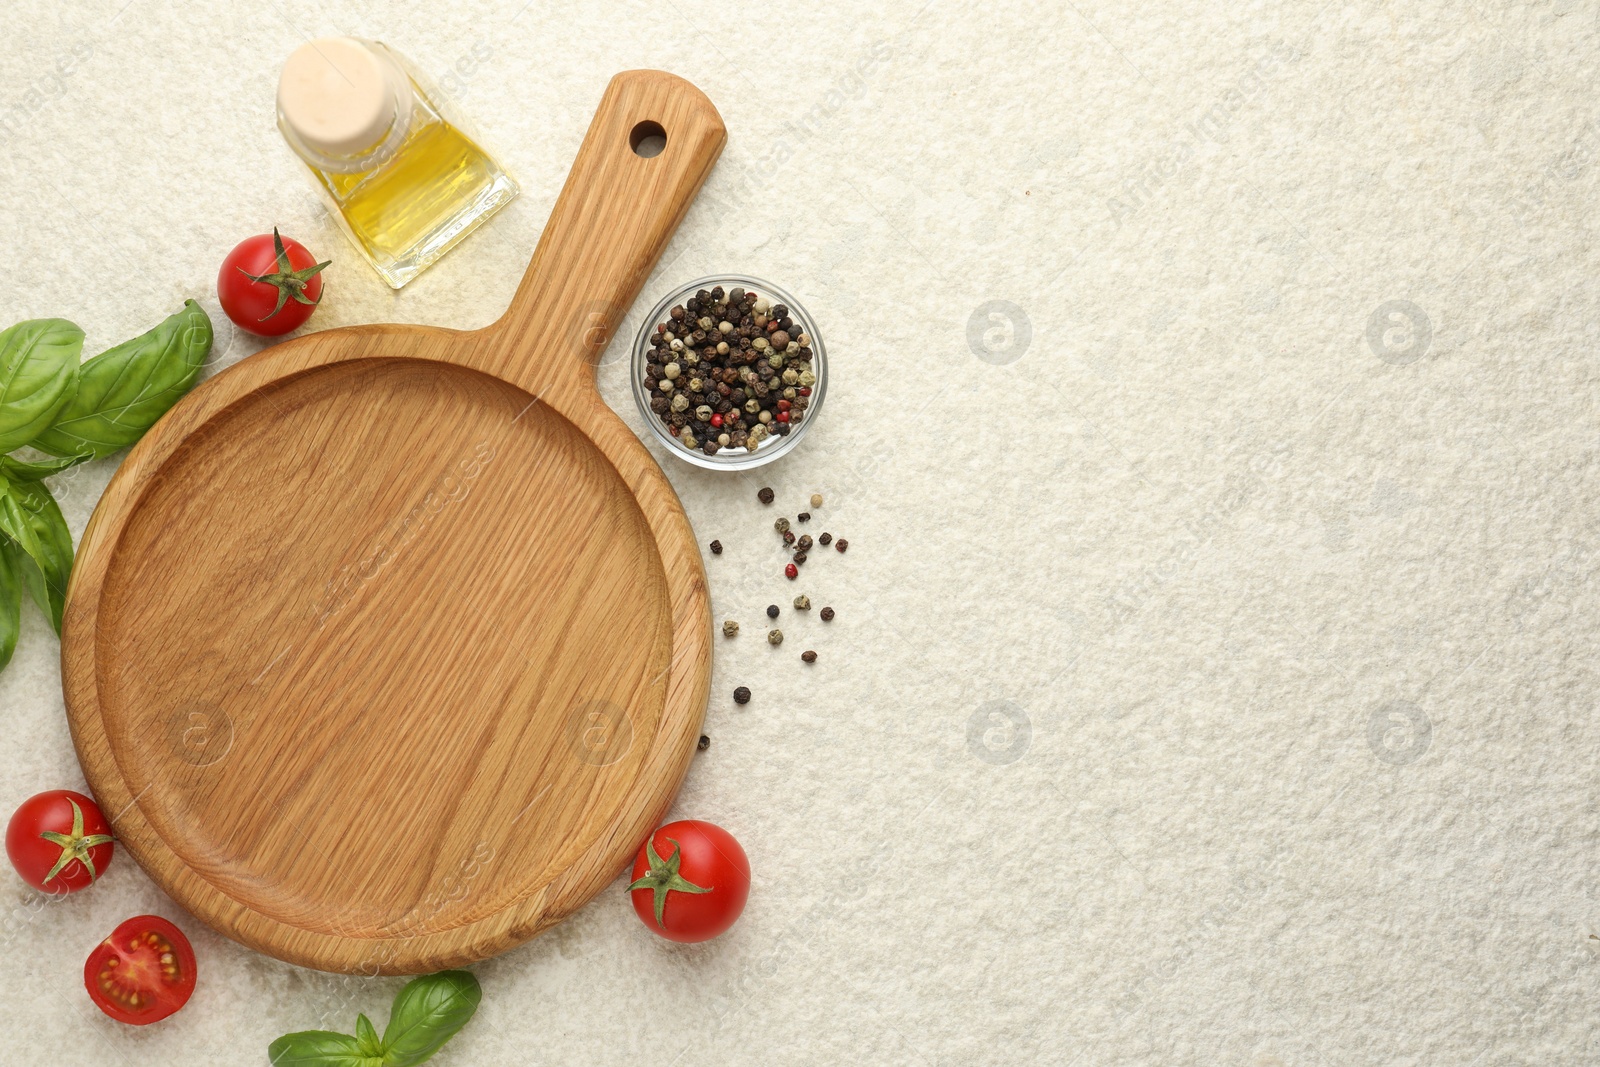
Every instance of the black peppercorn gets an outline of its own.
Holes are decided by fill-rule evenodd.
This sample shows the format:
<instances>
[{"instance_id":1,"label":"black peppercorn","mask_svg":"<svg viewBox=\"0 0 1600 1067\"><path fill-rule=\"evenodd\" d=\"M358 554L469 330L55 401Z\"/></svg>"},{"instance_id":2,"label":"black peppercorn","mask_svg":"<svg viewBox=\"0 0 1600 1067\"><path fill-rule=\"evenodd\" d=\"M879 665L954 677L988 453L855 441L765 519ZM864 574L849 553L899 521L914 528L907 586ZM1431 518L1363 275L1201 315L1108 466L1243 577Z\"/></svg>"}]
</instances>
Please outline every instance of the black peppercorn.
<instances>
[{"instance_id":1,"label":"black peppercorn","mask_svg":"<svg viewBox=\"0 0 1600 1067\"><path fill-rule=\"evenodd\" d=\"M763 504L769 505L773 502L775 494L770 487L763 487L758 492L758 500Z\"/></svg>"},{"instance_id":2,"label":"black peppercorn","mask_svg":"<svg viewBox=\"0 0 1600 1067\"><path fill-rule=\"evenodd\" d=\"M723 547L719 540L713 540L709 546L710 550L714 554L720 555L723 551Z\"/></svg>"},{"instance_id":3,"label":"black peppercorn","mask_svg":"<svg viewBox=\"0 0 1600 1067\"><path fill-rule=\"evenodd\" d=\"M767 606L766 613L769 618L776 619L780 613L780 608L775 604Z\"/></svg>"},{"instance_id":4,"label":"black peppercorn","mask_svg":"<svg viewBox=\"0 0 1600 1067\"><path fill-rule=\"evenodd\" d=\"M797 551L793 557L793 562L798 565L805 564L807 557L807 553L804 551Z\"/></svg>"},{"instance_id":5,"label":"black peppercorn","mask_svg":"<svg viewBox=\"0 0 1600 1067\"><path fill-rule=\"evenodd\" d=\"M819 543L823 546L828 546L833 540L831 533L823 532L819 538Z\"/></svg>"},{"instance_id":6,"label":"black peppercorn","mask_svg":"<svg viewBox=\"0 0 1600 1067\"><path fill-rule=\"evenodd\" d=\"M812 538L808 535L802 535L798 540L796 546L800 552L807 552L813 543Z\"/></svg>"},{"instance_id":7,"label":"black peppercorn","mask_svg":"<svg viewBox=\"0 0 1600 1067\"><path fill-rule=\"evenodd\" d=\"M826 606L821 610L820 615L823 621L831 621L835 615L834 609L830 606Z\"/></svg>"},{"instance_id":8,"label":"black peppercorn","mask_svg":"<svg viewBox=\"0 0 1600 1067\"><path fill-rule=\"evenodd\" d=\"M797 516L797 520L800 522L808 522L812 515L808 512L800 512Z\"/></svg>"},{"instance_id":9,"label":"black peppercorn","mask_svg":"<svg viewBox=\"0 0 1600 1067\"><path fill-rule=\"evenodd\" d=\"M837 551L841 553L846 552L848 545L847 539L839 538L835 546Z\"/></svg>"},{"instance_id":10,"label":"black peppercorn","mask_svg":"<svg viewBox=\"0 0 1600 1067\"><path fill-rule=\"evenodd\" d=\"M710 738L705 735L700 735L696 748L700 751L704 751L708 749L710 745Z\"/></svg>"},{"instance_id":11,"label":"black peppercorn","mask_svg":"<svg viewBox=\"0 0 1600 1067\"><path fill-rule=\"evenodd\" d=\"M748 703L751 697L751 692L748 687L739 686L733 691L733 698L736 703L742 705Z\"/></svg>"},{"instance_id":12,"label":"black peppercorn","mask_svg":"<svg viewBox=\"0 0 1600 1067\"><path fill-rule=\"evenodd\" d=\"M806 663L814 663L817 658L817 652L810 650L803 652L801 658ZM702 748L709 742L702 738L703 743Z\"/></svg>"}]
</instances>

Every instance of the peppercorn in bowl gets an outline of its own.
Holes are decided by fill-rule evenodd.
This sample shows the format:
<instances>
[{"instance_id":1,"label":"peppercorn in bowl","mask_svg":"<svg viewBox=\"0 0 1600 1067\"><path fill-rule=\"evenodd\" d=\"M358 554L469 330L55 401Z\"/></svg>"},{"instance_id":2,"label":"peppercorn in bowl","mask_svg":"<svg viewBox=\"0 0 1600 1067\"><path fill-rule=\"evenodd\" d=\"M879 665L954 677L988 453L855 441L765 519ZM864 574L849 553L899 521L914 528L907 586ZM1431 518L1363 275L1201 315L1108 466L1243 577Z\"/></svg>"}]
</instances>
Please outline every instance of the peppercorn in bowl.
<instances>
[{"instance_id":1,"label":"peppercorn in bowl","mask_svg":"<svg viewBox=\"0 0 1600 1067\"><path fill-rule=\"evenodd\" d=\"M667 450L688 462L707 469L746 470L772 461L794 448L820 410L826 382L825 354L813 320L789 294L768 282L746 276L730 275L697 279L666 295L646 317L635 345L632 367L633 390L642 418Z\"/></svg>"}]
</instances>

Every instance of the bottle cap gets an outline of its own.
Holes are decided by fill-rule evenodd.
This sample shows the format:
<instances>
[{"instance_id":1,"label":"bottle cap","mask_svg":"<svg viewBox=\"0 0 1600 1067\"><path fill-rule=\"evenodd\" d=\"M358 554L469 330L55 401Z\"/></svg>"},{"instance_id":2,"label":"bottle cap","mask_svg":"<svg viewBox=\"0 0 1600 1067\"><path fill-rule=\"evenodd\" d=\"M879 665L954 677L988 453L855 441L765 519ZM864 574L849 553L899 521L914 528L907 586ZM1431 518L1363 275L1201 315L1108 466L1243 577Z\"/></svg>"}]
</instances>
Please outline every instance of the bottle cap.
<instances>
[{"instance_id":1,"label":"bottle cap","mask_svg":"<svg viewBox=\"0 0 1600 1067\"><path fill-rule=\"evenodd\" d=\"M349 156L379 145L399 115L403 86L396 84L400 72L361 40L341 36L311 41L294 50L284 65L278 86L277 105L281 118L307 147L330 156Z\"/></svg>"}]
</instances>

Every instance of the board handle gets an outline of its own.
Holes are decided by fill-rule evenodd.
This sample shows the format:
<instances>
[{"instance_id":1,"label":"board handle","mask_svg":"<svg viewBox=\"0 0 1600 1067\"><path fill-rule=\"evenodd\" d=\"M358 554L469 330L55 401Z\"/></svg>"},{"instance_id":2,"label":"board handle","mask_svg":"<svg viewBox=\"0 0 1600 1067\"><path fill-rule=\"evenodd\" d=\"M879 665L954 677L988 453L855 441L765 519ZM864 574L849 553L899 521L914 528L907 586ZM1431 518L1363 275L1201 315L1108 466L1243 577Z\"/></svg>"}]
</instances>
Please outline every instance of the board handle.
<instances>
[{"instance_id":1,"label":"board handle","mask_svg":"<svg viewBox=\"0 0 1600 1067\"><path fill-rule=\"evenodd\" d=\"M565 377L572 370L592 385L594 367L721 152L727 134L719 113L704 94L687 80L662 71L636 70L617 74L609 83L509 310L489 329L501 339L497 369L505 379Z\"/></svg>"}]
</instances>

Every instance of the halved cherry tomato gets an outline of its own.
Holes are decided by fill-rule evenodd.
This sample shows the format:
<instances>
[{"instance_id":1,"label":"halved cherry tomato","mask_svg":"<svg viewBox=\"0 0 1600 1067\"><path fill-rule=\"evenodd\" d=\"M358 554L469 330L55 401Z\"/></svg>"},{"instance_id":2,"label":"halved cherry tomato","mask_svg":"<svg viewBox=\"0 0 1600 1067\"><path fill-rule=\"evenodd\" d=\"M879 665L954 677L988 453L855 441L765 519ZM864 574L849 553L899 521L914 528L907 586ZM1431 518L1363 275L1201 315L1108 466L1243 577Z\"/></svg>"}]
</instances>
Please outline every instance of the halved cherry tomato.
<instances>
[{"instance_id":1,"label":"halved cherry tomato","mask_svg":"<svg viewBox=\"0 0 1600 1067\"><path fill-rule=\"evenodd\" d=\"M86 888L107 871L114 853L111 828L93 799L71 790L53 790L35 795L22 803L10 819L6 833L6 849L12 865L27 883L46 892L63 894Z\"/></svg>"},{"instance_id":2,"label":"halved cherry tomato","mask_svg":"<svg viewBox=\"0 0 1600 1067\"><path fill-rule=\"evenodd\" d=\"M106 1014L117 1021L133 1025L144 1025L164 1019L182 1008L190 998L196 983L196 961L190 942L176 926L159 916L143 915L126 920L90 954L85 964L84 981L91 999Z\"/></svg>"}]
</instances>

